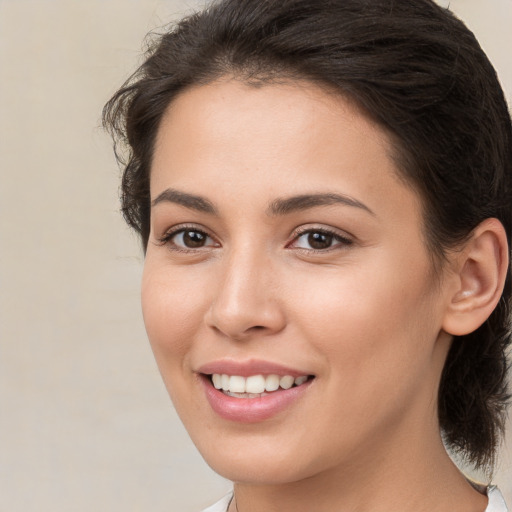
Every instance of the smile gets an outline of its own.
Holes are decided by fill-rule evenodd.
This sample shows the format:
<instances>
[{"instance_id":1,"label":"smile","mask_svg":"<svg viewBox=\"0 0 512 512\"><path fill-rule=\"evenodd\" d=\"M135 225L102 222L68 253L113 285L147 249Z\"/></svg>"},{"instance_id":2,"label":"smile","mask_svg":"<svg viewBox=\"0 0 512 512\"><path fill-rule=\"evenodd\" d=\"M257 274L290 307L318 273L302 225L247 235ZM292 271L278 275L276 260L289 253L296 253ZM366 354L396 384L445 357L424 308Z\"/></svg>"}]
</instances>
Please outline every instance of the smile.
<instances>
[{"instance_id":1,"label":"smile","mask_svg":"<svg viewBox=\"0 0 512 512\"><path fill-rule=\"evenodd\" d=\"M239 398L259 398L280 389L287 390L295 386L299 386L303 384L308 380L308 376L304 376L294 377L290 375L279 375L273 374L265 376L261 374L253 375L247 377L215 373L211 375L211 380L214 387L229 396Z\"/></svg>"},{"instance_id":2,"label":"smile","mask_svg":"<svg viewBox=\"0 0 512 512\"><path fill-rule=\"evenodd\" d=\"M254 423L268 420L299 405L315 380L315 376L298 375L258 374L243 376L224 373L213 373L211 374L200 374L204 392L212 411L225 420L240 423Z\"/></svg>"}]
</instances>

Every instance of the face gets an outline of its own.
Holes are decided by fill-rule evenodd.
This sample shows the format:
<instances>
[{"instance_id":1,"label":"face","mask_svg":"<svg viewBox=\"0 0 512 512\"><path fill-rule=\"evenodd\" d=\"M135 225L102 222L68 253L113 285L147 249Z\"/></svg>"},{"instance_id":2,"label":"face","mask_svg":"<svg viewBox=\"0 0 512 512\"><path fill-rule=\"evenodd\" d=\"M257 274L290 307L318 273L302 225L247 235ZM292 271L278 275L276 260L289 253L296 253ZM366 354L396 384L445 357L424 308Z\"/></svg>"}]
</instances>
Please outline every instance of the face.
<instances>
[{"instance_id":1,"label":"face","mask_svg":"<svg viewBox=\"0 0 512 512\"><path fill-rule=\"evenodd\" d=\"M386 134L347 100L308 83L254 87L229 79L184 91L169 108L158 131L151 176L151 231L143 274L142 303L147 332L161 373L179 415L206 461L217 471L231 480L250 482L290 482L341 469L392 450L437 429L436 394L447 345L440 334L444 307L443 287L433 284L430 261L422 234L421 206L417 195L398 178Z\"/></svg>"}]
</instances>

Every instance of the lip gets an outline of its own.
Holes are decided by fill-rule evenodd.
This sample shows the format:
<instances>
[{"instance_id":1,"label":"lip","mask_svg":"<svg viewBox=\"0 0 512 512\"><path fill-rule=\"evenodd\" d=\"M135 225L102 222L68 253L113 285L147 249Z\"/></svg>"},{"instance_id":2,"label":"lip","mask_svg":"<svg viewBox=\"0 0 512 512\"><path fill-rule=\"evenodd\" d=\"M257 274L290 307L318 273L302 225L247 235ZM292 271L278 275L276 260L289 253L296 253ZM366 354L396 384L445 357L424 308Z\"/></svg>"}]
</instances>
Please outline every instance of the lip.
<instances>
[{"instance_id":1,"label":"lip","mask_svg":"<svg viewBox=\"0 0 512 512\"><path fill-rule=\"evenodd\" d=\"M268 361L253 359L245 361L237 361L230 359L224 359L202 365L197 371L198 373L210 375L215 373L219 374L238 375L236 376L248 377L252 375L269 375L274 374L282 376L287 375L293 376L294 378L306 375L313 375L308 371L304 371L285 366L280 364Z\"/></svg>"},{"instance_id":2,"label":"lip","mask_svg":"<svg viewBox=\"0 0 512 512\"><path fill-rule=\"evenodd\" d=\"M215 388L207 375L201 375L201 382L208 401L214 412L224 419L235 422L244 423L254 423L266 420L289 408L305 394L309 388L313 380L309 380L299 386L293 387L287 390L281 389L270 393L259 398L237 398L226 395L221 391Z\"/></svg>"},{"instance_id":3,"label":"lip","mask_svg":"<svg viewBox=\"0 0 512 512\"><path fill-rule=\"evenodd\" d=\"M202 366L198 369L200 380L207 399L213 411L222 418L230 421L242 423L257 423L271 418L298 402L308 390L314 379L310 379L299 386L293 387L286 390L281 388L258 398L240 398L228 396L213 386L209 375L216 373L220 374L237 375L244 377L255 375L266 375L275 374L283 376L288 375L295 377L312 375L308 371L303 371L267 361L253 359L246 361L222 360L209 363Z\"/></svg>"}]
</instances>

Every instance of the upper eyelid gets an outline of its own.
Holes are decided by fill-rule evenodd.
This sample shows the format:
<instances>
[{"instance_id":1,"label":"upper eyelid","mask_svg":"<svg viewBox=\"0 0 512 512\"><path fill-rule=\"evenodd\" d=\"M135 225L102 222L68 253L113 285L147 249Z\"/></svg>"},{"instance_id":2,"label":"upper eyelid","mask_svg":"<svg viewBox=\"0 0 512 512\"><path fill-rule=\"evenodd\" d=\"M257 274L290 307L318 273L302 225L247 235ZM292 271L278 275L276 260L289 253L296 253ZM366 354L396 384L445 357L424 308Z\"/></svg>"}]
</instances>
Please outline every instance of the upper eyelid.
<instances>
[{"instance_id":1,"label":"upper eyelid","mask_svg":"<svg viewBox=\"0 0 512 512\"><path fill-rule=\"evenodd\" d=\"M197 231L205 234L213 238L215 238L211 234L209 230L204 227L203 226L191 223L184 223L182 224L178 224L170 227L164 230L162 236L172 235L176 234L185 230Z\"/></svg>"},{"instance_id":2,"label":"upper eyelid","mask_svg":"<svg viewBox=\"0 0 512 512\"><path fill-rule=\"evenodd\" d=\"M341 239L353 241L355 237L346 231L330 226L322 226L311 224L306 224L294 228L286 244L288 246L299 237L312 232L320 232L332 235ZM197 231L209 237L216 243L220 243L217 237L215 236L204 226L192 223L181 223L166 229L161 236L156 237L158 241L163 243L180 233L186 230Z\"/></svg>"},{"instance_id":3,"label":"upper eyelid","mask_svg":"<svg viewBox=\"0 0 512 512\"><path fill-rule=\"evenodd\" d=\"M321 232L333 235L341 238L353 240L355 237L347 231L332 227L326 226L304 225L298 227L294 229L291 236L295 238L304 234L314 232Z\"/></svg>"},{"instance_id":4,"label":"upper eyelid","mask_svg":"<svg viewBox=\"0 0 512 512\"><path fill-rule=\"evenodd\" d=\"M200 232L208 237L216 243L219 243L217 239L205 228L200 226L189 224L179 224L165 230L162 235L154 237L162 244L170 241L173 237L187 230Z\"/></svg>"},{"instance_id":5,"label":"upper eyelid","mask_svg":"<svg viewBox=\"0 0 512 512\"><path fill-rule=\"evenodd\" d=\"M315 226L308 227L304 226L295 229L290 241L286 244L286 248L311 253L320 253L318 254L327 253L339 249L338 245L346 247L353 245L354 241L354 237L344 231L341 233L337 229L324 226L325 227L313 227ZM339 243L324 249L319 249L299 247L294 247L294 244L303 236L309 233L314 233L316 232L331 235Z\"/></svg>"}]
</instances>

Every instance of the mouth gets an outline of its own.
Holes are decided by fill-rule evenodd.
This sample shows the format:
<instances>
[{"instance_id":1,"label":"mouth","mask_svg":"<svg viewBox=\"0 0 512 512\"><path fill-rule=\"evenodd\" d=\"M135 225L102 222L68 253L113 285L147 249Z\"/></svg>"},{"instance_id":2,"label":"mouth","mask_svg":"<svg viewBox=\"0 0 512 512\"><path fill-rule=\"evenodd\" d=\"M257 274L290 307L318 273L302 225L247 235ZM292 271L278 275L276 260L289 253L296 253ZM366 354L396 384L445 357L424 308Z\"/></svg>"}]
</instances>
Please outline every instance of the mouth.
<instances>
[{"instance_id":1,"label":"mouth","mask_svg":"<svg viewBox=\"0 0 512 512\"><path fill-rule=\"evenodd\" d=\"M226 373L199 373L207 400L213 412L224 420L245 424L280 418L283 413L303 402L306 396L310 394L311 385L315 379L314 375L302 375L298 373L291 375L286 372L281 373L254 373L246 371L244 376Z\"/></svg>"},{"instance_id":2,"label":"mouth","mask_svg":"<svg viewBox=\"0 0 512 512\"><path fill-rule=\"evenodd\" d=\"M268 375L260 374L245 376L215 373L204 376L208 379L215 389L230 397L242 399L250 399L261 398L280 391L284 391L301 386L315 377L312 375L303 375L299 376L271 374Z\"/></svg>"}]
</instances>

